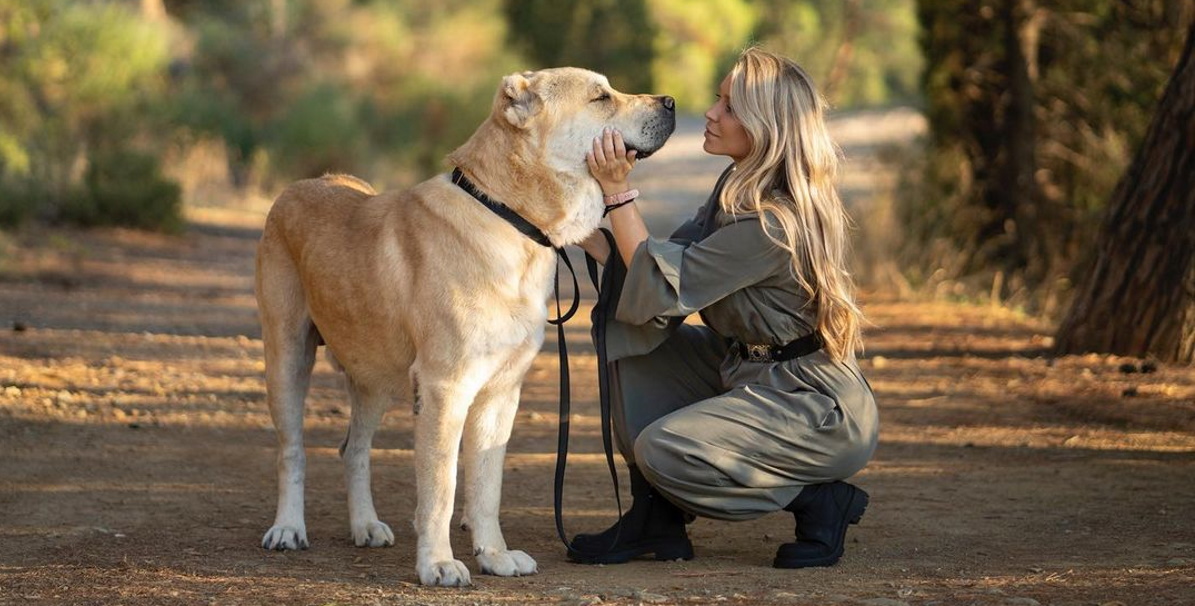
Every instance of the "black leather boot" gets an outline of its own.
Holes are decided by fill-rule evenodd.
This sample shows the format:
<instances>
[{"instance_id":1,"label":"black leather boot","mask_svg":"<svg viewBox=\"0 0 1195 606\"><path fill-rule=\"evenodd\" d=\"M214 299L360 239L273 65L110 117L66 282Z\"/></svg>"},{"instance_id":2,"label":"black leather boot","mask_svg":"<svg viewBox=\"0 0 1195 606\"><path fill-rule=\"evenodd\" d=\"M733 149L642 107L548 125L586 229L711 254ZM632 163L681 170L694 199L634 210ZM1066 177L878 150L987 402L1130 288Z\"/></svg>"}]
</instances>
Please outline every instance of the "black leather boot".
<instances>
[{"instance_id":1,"label":"black leather boot","mask_svg":"<svg viewBox=\"0 0 1195 606\"><path fill-rule=\"evenodd\" d=\"M653 554L656 560L693 559L693 548L685 530L686 514L667 500L653 488L635 466L629 466L633 504L614 525L601 533L576 535L570 543L569 559L575 562L590 564L612 564L623 563L642 555Z\"/></svg>"},{"instance_id":2,"label":"black leather boot","mask_svg":"<svg viewBox=\"0 0 1195 606\"><path fill-rule=\"evenodd\" d=\"M806 486L786 509L795 515L797 542L784 544L779 547L773 565L777 568L798 568L832 566L843 556L846 530L849 524L858 524L869 502L869 496L865 491L845 482L834 482Z\"/></svg>"}]
</instances>

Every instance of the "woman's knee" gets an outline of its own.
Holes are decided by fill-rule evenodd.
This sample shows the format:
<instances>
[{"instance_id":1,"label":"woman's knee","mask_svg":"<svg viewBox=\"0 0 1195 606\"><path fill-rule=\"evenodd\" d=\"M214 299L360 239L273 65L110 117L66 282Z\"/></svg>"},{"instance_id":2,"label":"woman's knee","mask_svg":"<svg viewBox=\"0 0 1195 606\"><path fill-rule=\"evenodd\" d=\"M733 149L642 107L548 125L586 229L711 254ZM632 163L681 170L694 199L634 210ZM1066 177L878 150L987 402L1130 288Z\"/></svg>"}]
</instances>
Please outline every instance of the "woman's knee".
<instances>
[{"instance_id":1,"label":"woman's knee","mask_svg":"<svg viewBox=\"0 0 1195 606\"><path fill-rule=\"evenodd\" d=\"M683 459L683 455L670 442L661 430L662 423L657 422L649 425L642 430L634 441L633 451L636 463L647 478L656 486L673 484L676 479L685 472Z\"/></svg>"}]
</instances>

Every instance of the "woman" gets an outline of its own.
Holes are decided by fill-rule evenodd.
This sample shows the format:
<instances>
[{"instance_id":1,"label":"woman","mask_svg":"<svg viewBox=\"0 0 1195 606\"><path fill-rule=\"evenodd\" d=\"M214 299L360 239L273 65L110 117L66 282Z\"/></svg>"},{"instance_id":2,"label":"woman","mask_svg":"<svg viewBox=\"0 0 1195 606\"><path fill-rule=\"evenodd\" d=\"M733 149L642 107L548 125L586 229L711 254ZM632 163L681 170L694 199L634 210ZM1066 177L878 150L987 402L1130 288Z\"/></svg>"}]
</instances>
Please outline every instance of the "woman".
<instances>
[{"instance_id":1,"label":"woman","mask_svg":"<svg viewBox=\"0 0 1195 606\"><path fill-rule=\"evenodd\" d=\"M865 491L842 481L863 468L874 452L879 421L873 395L853 356L861 344L860 321L846 260L848 218L834 187L838 153L824 125L824 103L804 71L791 61L755 47L744 51L721 84L716 101L706 114L705 152L732 158L703 209L665 241L649 237L628 180L637 152L627 150L618 132L606 132L594 142L588 165L605 192L614 248L600 231L581 245L605 266L606 288L621 289L605 337L609 357L614 431L629 468L633 503L620 522L600 534L580 535L571 541L570 558L584 563L620 563L649 553L659 560L694 557L684 524L695 515L727 520L746 520L782 509L794 513L797 540L780 546L773 564L781 569L832 565L841 557L847 525L859 521L869 500ZM685 315L700 312L704 327L681 323Z\"/></svg>"}]
</instances>

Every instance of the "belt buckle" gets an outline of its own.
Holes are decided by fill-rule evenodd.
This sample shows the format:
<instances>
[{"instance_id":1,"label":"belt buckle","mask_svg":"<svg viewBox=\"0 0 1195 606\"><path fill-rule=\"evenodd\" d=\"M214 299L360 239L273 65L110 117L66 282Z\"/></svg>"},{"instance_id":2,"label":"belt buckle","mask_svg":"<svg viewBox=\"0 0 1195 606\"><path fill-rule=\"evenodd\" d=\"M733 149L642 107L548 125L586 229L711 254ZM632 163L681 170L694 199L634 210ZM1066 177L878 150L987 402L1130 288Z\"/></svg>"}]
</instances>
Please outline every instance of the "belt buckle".
<instances>
[{"instance_id":1,"label":"belt buckle","mask_svg":"<svg viewBox=\"0 0 1195 606\"><path fill-rule=\"evenodd\" d=\"M772 358L771 350L770 346L762 344L746 344L747 356L749 362L770 362Z\"/></svg>"}]
</instances>

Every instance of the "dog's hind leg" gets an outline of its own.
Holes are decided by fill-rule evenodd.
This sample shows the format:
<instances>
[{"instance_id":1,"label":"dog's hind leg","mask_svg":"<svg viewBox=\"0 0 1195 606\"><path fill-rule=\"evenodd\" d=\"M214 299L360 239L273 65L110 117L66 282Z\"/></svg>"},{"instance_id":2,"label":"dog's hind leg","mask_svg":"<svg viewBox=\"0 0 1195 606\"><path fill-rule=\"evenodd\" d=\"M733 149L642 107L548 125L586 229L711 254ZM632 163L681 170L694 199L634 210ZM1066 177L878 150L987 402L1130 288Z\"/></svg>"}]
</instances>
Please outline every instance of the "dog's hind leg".
<instances>
[{"instance_id":1,"label":"dog's hind leg","mask_svg":"<svg viewBox=\"0 0 1195 606\"><path fill-rule=\"evenodd\" d=\"M508 549L499 524L499 517L504 459L507 445L518 406L520 386L517 381L513 386L482 390L471 409L466 423L462 453L465 476L465 523L471 530L474 554L482 572L500 576L520 576L537 573L537 562L523 551Z\"/></svg>"},{"instance_id":2,"label":"dog's hind leg","mask_svg":"<svg viewBox=\"0 0 1195 606\"><path fill-rule=\"evenodd\" d=\"M373 437L391 400L390 395L373 393L356 384L346 374L346 386L352 400L350 428L341 453L344 461L351 531L354 542L358 547L375 547L390 546L394 544L394 535L389 526L379 520L373 503L371 487L370 454Z\"/></svg>"},{"instance_id":3,"label":"dog's hind leg","mask_svg":"<svg viewBox=\"0 0 1195 606\"><path fill-rule=\"evenodd\" d=\"M307 312L302 290L294 266L281 250L269 256L273 263L266 268L263 254L259 250L258 285L258 304L262 322L262 335L265 355L267 399L278 441L277 464L278 501L275 522L262 538L262 547L269 549L304 549L308 547L304 517L305 453L303 443L303 411L319 339L319 335ZM270 244L263 240L263 249Z\"/></svg>"}]
</instances>

